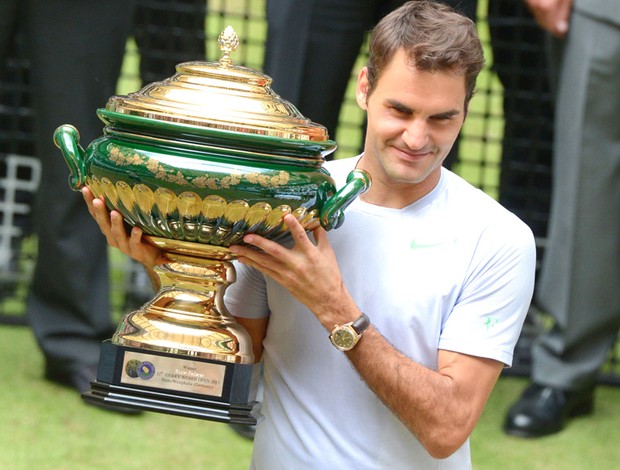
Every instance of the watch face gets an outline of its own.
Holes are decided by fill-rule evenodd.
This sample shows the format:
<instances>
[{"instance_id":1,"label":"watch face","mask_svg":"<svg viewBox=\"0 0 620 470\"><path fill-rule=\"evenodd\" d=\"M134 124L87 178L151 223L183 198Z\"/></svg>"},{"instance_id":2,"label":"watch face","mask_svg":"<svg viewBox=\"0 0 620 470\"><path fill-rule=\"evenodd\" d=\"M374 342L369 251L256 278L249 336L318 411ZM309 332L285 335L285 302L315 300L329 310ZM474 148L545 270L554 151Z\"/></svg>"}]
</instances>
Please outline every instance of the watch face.
<instances>
[{"instance_id":1,"label":"watch face","mask_svg":"<svg viewBox=\"0 0 620 470\"><path fill-rule=\"evenodd\" d=\"M345 350L351 349L355 345L356 341L356 335L348 328L341 328L334 332L332 341L336 346Z\"/></svg>"}]
</instances>

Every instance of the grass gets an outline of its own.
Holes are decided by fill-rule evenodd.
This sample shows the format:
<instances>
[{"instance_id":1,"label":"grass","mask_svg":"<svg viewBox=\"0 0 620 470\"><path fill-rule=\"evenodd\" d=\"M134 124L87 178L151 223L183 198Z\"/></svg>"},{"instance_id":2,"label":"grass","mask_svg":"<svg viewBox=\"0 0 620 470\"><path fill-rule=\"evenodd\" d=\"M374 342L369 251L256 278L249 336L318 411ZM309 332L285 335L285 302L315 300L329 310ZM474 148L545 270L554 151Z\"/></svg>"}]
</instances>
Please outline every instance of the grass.
<instances>
[{"instance_id":1,"label":"grass","mask_svg":"<svg viewBox=\"0 0 620 470\"><path fill-rule=\"evenodd\" d=\"M176 468L207 468L215 470L247 470L251 453L251 442L238 436L224 424L147 412L137 417L120 415L85 405L74 391L44 381L42 377L42 357L28 328L24 327L0 325L0 373L4 386L0 388L0 468L6 470L30 470L133 469L166 470ZM525 383L523 379L503 376L498 383L471 440L473 461L475 470L554 470L609 469L618 467L620 452L617 442L620 438L620 387L598 387L595 414L591 417L572 420L564 433L536 440L524 440L505 436L500 429L506 409L519 394Z\"/></svg>"}]
</instances>

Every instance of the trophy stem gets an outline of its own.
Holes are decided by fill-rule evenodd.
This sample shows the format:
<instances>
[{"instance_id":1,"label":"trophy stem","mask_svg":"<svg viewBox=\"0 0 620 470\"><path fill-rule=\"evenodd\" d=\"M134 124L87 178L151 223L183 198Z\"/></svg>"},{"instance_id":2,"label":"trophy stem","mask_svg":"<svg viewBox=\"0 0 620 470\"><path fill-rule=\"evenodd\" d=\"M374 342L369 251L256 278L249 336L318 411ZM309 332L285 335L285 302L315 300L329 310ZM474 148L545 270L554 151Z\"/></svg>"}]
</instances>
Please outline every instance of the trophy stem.
<instances>
[{"instance_id":1,"label":"trophy stem","mask_svg":"<svg viewBox=\"0 0 620 470\"><path fill-rule=\"evenodd\" d=\"M171 262L154 268L161 286L155 298L136 311L125 314L111 342L117 345L232 363L250 364L254 362L251 340L246 330L234 320L226 308L223 301L224 290L236 279L234 267L229 261L166 253Z\"/></svg>"}]
</instances>

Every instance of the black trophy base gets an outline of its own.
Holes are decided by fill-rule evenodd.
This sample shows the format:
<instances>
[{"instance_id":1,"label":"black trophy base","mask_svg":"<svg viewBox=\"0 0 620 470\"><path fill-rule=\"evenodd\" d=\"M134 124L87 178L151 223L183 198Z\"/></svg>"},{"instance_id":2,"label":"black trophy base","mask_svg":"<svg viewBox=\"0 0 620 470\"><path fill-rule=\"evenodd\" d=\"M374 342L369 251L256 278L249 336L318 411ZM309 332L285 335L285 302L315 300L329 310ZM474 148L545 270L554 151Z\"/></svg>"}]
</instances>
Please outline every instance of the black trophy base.
<instances>
[{"instance_id":1,"label":"black trophy base","mask_svg":"<svg viewBox=\"0 0 620 470\"><path fill-rule=\"evenodd\" d=\"M256 419L250 414L253 406L232 405L213 401L208 399L192 398L186 396L168 392L156 392L145 390L93 381L90 390L83 393L82 397L85 401L95 404L102 404L162 413L226 423L256 425Z\"/></svg>"},{"instance_id":2,"label":"black trophy base","mask_svg":"<svg viewBox=\"0 0 620 470\"><path fill-rule=\"evenodd\" d=\"M101 404L234 424L256 424L256 419L250 414L255 403L249 399L254 365L227 363L115 345L106 340L102 345L97 379L91 383L91 389L81 394L84 400L96 405ZM216 391L211 395L204 390Z\"/></svg>"}]
</instances>

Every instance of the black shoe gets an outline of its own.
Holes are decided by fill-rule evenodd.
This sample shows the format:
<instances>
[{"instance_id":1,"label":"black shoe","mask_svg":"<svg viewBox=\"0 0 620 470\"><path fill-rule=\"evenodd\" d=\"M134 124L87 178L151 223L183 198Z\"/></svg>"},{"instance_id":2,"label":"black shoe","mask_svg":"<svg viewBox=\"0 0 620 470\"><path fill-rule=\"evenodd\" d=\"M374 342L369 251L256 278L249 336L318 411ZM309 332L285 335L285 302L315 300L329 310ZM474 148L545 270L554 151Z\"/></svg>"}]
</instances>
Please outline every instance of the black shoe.
<instances>
[{"instance_id":1,"label":"black shoe","mask_svg":"<svg viewBox=\"0 0 620 470\"><path fill-rule=\"evenodd\" d=\"M506 434L524 438L539 437L559 432L563 429L568 418L592 413L594 400L592 387L577 391L566 391L552 387L544 386L533 383L523 393L521 397L509 410L503 428Z\"/></svg>"},{"instance_id":2,"label":"black shoe","mask_svg":"<svg viewBox=\"0 0 620 470\"><path fill-rule=\"evenodd\" d=\"M45 371L45 379L60 385L74 389L81 394L89 390L91 381L95 380L97 373L97 365L84 366L80 366L70 370L56 368L47 364ZM106 403L100 403L84 402L90 405L93 405L106 410L131 415L141 414L141 411L133 408L118 406Z\"/></svg>"}]
</instances>

